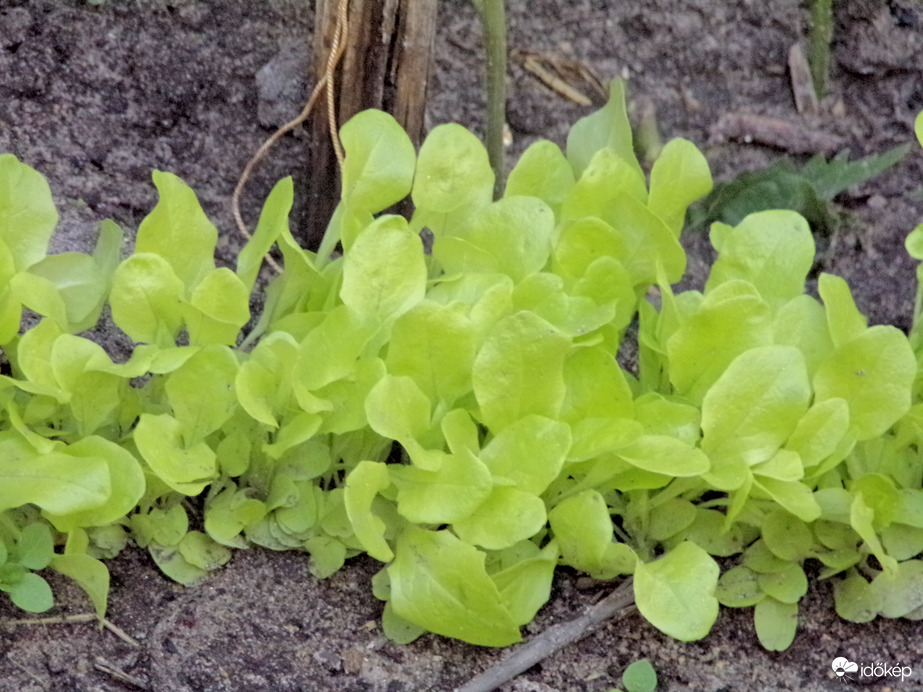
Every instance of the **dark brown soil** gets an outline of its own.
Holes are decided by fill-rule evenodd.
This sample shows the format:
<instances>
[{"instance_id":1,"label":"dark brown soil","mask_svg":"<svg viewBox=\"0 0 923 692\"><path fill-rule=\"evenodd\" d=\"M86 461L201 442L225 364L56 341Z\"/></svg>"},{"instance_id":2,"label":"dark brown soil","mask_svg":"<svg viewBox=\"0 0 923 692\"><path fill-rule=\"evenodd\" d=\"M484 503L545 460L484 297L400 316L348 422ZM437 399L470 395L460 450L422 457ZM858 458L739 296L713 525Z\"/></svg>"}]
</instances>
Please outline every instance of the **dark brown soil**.
<instances>
[{"instance_id":1,"label":"dark brown soil","mask_svg":"<svg viewBox=\"0 0 923 692\"><path fill-rule=\"evenodd\" d=\"M313 5L299 0L108 0L98 7L79 0L0 0L0 152L12 152L48 177L62 216L55 250L91 248L97 222L111 217L131 232L155 202L150 169L171 170L191 185L222 232L221 259L230 262L239 243L228 207L241 168L274 126L298 112L306 85L298 81L299 53L310 37ZM24 615L0 598L0 692L154 690L162 692L340 690L355 691L450 690L464 683L503 654L430 635L404 647L385 642L377 622L382 606L371 595L370 578L379 567L372 559L357 559L325 582L308 576L306 555L240 551L229 566L200 586L186 589L166 580L142 551L130 549L110 564L113 581L108 618L139 642L135 647L92 624L2 625ZM805 136L834 136L857 157L910 141L913 116L923 108L923 7L918 0L840 0L836 5L837 22L831 98L814 118L795 111L786 64L789 47L805 35L808 14L799 0L649 0L639 3L592 0L509 0L511 48L579 60L602 78L627 74L632 95L654 103L663 137L684 136L702 147L719 181L768 163ZM910 665L911 679L861 679L870 690L923 690L923 639L919 623L884 620L857 626L835 616L829 583L816 583L802 604L799 635L784 653L766 653L756 641L749 611L724 611L710 636L697 643L673 642L633 614L553 656L502 689L526 692L612 689L629 662L650 657L666 690L838 690L860 685L836 680L829 663L841 654L857 662ZM915 288L914 267L903 251L903 239L923 218L923 155L916 151L884 176L849 191L838 200L851 214L831 243L821 268L845 276L872 322L909 326ZM480 28L467 1L443 0L428 123L456 121L480 131L483 110ZM559 97L514 63L508 108L514 155L539 136L562 142L571 123L591 110ZM572 616L610 589L561 572L549 603L524 633L525 637ZM301 175L305 138L289 135L274 150L250 187L243 206L251 224L272 182L288 174ZM722 116L740 113L786 120L797 136L770 146L736 141ZM90 611L86 598L68 580L52 577L59 604L50 614L61 617ZM687 238L693 281L701 281L709 254L706 238ZM272 61L268 77L257 86L256 72Z\"/></svg>"}]
</instances>

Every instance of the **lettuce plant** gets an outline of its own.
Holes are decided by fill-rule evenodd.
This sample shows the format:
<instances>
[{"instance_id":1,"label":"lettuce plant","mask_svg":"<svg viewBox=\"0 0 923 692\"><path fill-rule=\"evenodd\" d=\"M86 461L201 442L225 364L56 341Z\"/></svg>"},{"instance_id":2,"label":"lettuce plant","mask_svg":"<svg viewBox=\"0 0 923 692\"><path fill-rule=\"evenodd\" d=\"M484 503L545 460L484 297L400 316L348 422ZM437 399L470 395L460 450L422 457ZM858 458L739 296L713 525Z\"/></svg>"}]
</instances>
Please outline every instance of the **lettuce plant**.
<instances>
[{"instance_id":1,"label":"lettuce plant","mask_svg":"<svg viewBox=\"0 0 923 692\"><path fill-rule=\"evenodd\" d=\"M806 590L805 561L818 561L823 578L836 577L837 609L846 618L919 617L923 604L914 585L923 552L923 467L920 463L919 338L885 326L868 327L841 278L821 276L819 301L803 292L815 245L805 219L790 211L763 212L711 230L718 258L702 291L673 292L687 261L679 239L688 205L712 189L707 162L691 142L676 139L665 146L647 178L634 155L621 83L615 82L609 105L573 126L564 152L548 141L531 146L510 173L502 199L493 202L494 177L483 145L460 125L441 125L431 132L418 153L390 115L367 110L343 126L343 194L318 254L300 248L287 228L293 184L283 179L268 196L255 232L232 269L213 263L217 233L188 187L171 174L154 173L160 201L139 227L134 253L119 262L119 229L106 222L94 255L45 255L56 214L40 175L9 155L0 159L0 343L10 364L0 387L0 586L19 606L40 611L52 603L38 570L48 567L77 579L103 614L109 579L102 561L133 540L173 579L192 584L248 546L307 551L314 576L327 576L362 552L384 565L372 583L389 637L406 642L427 631L490 647L510 645L549 597L555 567L565 565L604 580L632 574L637 608L653 625L681 640L708 634L721 605L753 608L756 631L766 648L785 649L794 637L798 603ZM136 345L130 359L120 363L79 332L93 326L107 303L114 322ZM276 246L286 269L267 285L264 312L244 335L262 258ZM409 220L382 211L409 195L415 210ZM638 367L626 367L618 353L630 341L638 347ZM22 306L42 319L20 336ZM923 226L909 240L910 253L923 257Z\"/></svg>"}]
</instances>

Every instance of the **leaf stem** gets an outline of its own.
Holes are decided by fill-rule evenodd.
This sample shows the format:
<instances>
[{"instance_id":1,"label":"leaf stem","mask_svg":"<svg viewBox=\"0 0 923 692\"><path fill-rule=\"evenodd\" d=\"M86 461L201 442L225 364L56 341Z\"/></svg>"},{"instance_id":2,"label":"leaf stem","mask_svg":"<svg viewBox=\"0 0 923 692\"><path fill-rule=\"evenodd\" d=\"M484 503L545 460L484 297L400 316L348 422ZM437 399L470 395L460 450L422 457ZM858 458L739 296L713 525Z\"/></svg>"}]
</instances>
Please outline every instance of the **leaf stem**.
<instances>
[{"instance_id":1,"label":"leaf stem","mask_svg":"<svg viewBox=\"0 0 923 692\"><path fill-rule=\"evenodd\" d=\"M830 49L833 33L833 0L812 0L810 21L809 50L809 62L816 93L818 99L823 99L828 92L830 65Z\"/></svg>"},{"instance_id":2,"label":"leaf stem","mask_svg":"<svg viewBox=\"0 0 923 692\"><path fill-rule=\"evenodd\" d=\"M504 185L505 174L504 128L506 120L506 93L507 47L506 17L504 0L471 0L479 12L484 30L487 65L487 126L486 145L490 162L495 174L494 196L499 199Z\"/></svg>"}]
</instances>

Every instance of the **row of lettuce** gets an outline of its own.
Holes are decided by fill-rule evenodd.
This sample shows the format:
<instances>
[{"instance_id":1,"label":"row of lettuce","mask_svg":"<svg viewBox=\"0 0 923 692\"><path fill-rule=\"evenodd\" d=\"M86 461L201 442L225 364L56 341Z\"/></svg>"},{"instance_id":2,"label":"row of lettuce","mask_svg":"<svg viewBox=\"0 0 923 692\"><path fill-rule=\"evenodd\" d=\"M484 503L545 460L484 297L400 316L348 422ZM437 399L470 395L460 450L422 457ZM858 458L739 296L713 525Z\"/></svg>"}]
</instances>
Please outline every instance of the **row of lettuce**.
<instances>
[{"instance_id":1,"label":"row of lettuce","mask_svg":"<svg viewBox=\"0 0 923 692\"><path fill-rule=\"evenodd\" d=\"M138 228L134 251L123 261L121 229L104 221L95 252L46 255L57 217L46 181L10 154L0 157L0 342L8 365L0 383L0 588L24 610L46 611L53 596L40 571L48 567L78 581L103 617L110 583L104 561L133 540L173 579L191 584L227 562L234 547L306 550L312 574L325 577L362 552L385 564L372 583L389 637L408 642L426 630L488 647L511 644L548 598L556 565L568 565L603 580L632 574L638 610L655 626L681 640L707 635L721 605L753 607L757 634L766 648L785 649L796 633L798 602L807 590L806 563L823 578L836 576L837 610L844 618L923 617L923 597L913 585L923 572L923 474L917 333L866 324L842 278L820 275L817 299L804 292L816 249L808 224L794 212L765 212L710 230L717 257L702 291L673 292L687 268L680 237L687 206L712 188L707 162L691 142L672 140L646 175L634 155L621 84L615 83L609 105L573 126L565 153L548 141L530 146L510 174L503 199L492 201L493 176L482 144L459 125L437 126L417 153L391 116L368 110L344 125L343 196L318 254L299 248L287 226L294 193L288 178L274 188L235 270L214 265L217 233L188 186L171 174L154 173L160 201ZM122 363L81 333L96 326L104 314L136 345ZM263 258L276 245L286 268L266 286L264 311L251 322L250 303ZM409 194L416 209L411 219L380 213ZM923 226L907 239L912 256L923 259ZM23 309L41 319L21 333Z\"/></svg>"}]
</instances>

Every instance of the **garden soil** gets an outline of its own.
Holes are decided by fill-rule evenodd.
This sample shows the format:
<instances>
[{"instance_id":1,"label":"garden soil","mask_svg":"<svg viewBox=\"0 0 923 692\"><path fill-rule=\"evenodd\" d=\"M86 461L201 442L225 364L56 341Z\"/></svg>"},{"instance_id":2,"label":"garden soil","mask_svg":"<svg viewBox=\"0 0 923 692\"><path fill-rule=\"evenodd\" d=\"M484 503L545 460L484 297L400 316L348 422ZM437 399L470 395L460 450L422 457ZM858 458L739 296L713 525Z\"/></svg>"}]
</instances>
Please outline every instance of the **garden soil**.
<instances>
[{"instance_id":1,"label":"garden soil","mask_svg":"<svg viewBox=\"0 0 923 692\"><path fill-rule=\"evenodd\" d=\"M0 0L0 151L13 153L48 177L62 219L53 250L91 250L99 220L112 218L127 230L126 252L139 222L156 202L151 169L171 170L191 185L221 232L220 262L231 262L241 242L229 211L231 193L247 160L274 127L297 113L307 88L303 73L312 25L313 3L294 0ZM359 557L326 581L309 576L307 554L238 551L230 564L201 584L187 589L165 579L142 550L128 549L110 564L113 582L107 618L129 637L67 618L91 611L86 597L68 580L51 576L58 603L48 614L62 622L15 624L24 614L0 599L0 692L155 690L159 692L452 690L500 659L504 653L428 635L405 647L386 642L378 623L383 605L372 597L370 579L381 565ZM647 0L641 3L606 0L509 0L510 48L539 53L557 64L573 60L603 79L627 75L633 102L655 112L662 137L685 137L703 148L718 181L789 155L803 161L805 149L850 150L855 158L911 141L913 116L923 108L923 7L918 0L840 0L837 4L830 97L813 116L796 111L787 62L790 48L807 34L808 13L799 0ZM798 637L785 653L766 652L756 640L750 610L722 611L711 635L696 643L674 642L632 612L547 659L501 689L509 691L610 690L632 660L648 657L666 690L923 690L923 625L906 621L843 622L835 615L830 582L815 582L800 607ZM878 179L851 189L837 200L846 218L824 247L817 269L844 275L872 323L910 325L915 287L914 266L903 251L904 236L923 220L923 153L916 151ZM468 2L442 1L427 126L453 120L482 132L482 31ZM510 67L508 111L512 156L540 136L562 144L571 123L591 111L550 89L515 60ZM579 614L614 587L560 571L550 601L523 633L525 639ZM305 137L290 134L276 146L249 186L242 208L251 225L274 180L290 174L303 179ZM835 678L830 662L839 655L864 665L911 666L912 677L857 675L850 681ZM687 238L692 280L699 285L711 256L706 236ZM107 328L95 336L115 353L126 345ZM588 84L569 77L569 83L591 96Z\"/></svg>"}]
</instances>

